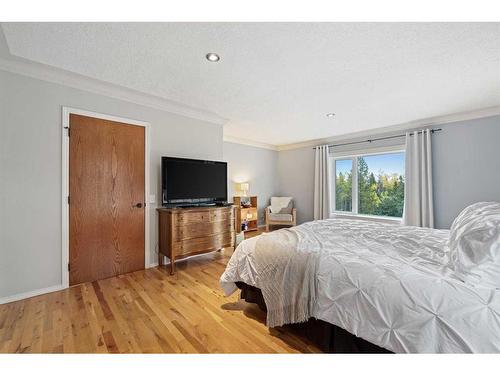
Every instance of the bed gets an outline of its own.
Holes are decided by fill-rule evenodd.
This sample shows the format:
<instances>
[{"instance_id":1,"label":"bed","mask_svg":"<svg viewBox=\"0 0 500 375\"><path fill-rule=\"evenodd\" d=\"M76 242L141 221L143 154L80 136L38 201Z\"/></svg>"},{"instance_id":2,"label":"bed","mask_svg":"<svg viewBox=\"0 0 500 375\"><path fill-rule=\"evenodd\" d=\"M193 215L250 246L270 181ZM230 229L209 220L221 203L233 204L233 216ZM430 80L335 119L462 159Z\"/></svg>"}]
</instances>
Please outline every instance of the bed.
<instances>
[{"instance_id":1,"label":"bed","mask_svg":"<svg viewBox=\"0 0 500 375\"><path fill-rule=\"evenodd\" d=\"M267 325L271 327L302 323L313 320L327 323L377 347L396 353L461 353L465 352L500 353L500 291L493 282L471 282L458 271L458 256L450 250L450 231L338 218L309 222L293 228L279 230L243 241L234 252L220 280L226 296L238 291L238 286L248 294L248 286L261 293L267 310ZM485 271L497 278L500 221L494 221L489 228L489 258L494 264L487 267ZM495 217L499 218L500 207L497 203ZM483 230L481 240L486 236Z\"/></svg>"}]
</instances>

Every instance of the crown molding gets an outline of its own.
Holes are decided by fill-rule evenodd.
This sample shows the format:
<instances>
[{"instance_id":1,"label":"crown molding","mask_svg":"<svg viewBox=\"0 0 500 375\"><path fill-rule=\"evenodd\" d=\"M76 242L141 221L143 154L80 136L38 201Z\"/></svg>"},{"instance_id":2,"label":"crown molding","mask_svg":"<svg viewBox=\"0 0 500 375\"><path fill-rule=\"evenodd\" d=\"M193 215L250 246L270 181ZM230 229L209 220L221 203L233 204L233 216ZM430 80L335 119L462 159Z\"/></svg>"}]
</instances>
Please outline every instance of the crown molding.
<instances>
[{"instance_id":1,"label":"crown molding","mask_svg":"<svg viewBox=\"0 0 500 375\"><path fill-rule=\"evenodd\" d=\"M182 116L216 124L223 125L228 121L214 113L185 105L160 97L106 82L43 64L19 58L4 58L0 57L0 70L22 75L37 79L70 87L121 100L156 109Z\"/></svg>"},{"instance_id":2,"label":"crown molding","mask_svg":"<svg viewBox=\"0 0 500 375\"><path fill-rule=\"evenodd\" d=\"M6 71L53 83L59 84L77 89L160 110L186 117L221 125L227 124L228 120L214 113L185 105L163 98L99 80L39 63L15 57L10 55L9 58L0 57L0 70ZM278 145L266 143L238 137L224 135L224 141L239 144L277 151L284 151L307 147L313 147L318 145L390 132L406 130L413 128L438 125L500 115L500 105L481 109L427 118L375 129L350 133L337 136L294 143Z\"/></svg>"},{"instance_id":3,"label":"crown molding","mask_svg":"<svg viewBox=\"0 0 500 375\"><path fill-rule=\"evenodd\" d=\"M408 130L420 127L425 127L441 125L457 122L490 117L500 115L500 105L480 109L426 118L389 126L373 129L345 134L332 137L317 139L294 143L278 145L269 144L242 138L224 135L224 141L234 143L273 150L278 151L284 151L333 143L342 141L371 136Z\"/></svg>"},{"instance_id":4,"label":"crown molding","mask_svg":"<svg viewBox=\"0 0 500 375\"><path fill-rule=\"evenodd\" d=\"M297 149L307 147L314 147L320 145L327 144L364 137L400 131L404 131L419 127L425 127L441 125L458 122L489 117L500 115L500 105L475 110L426 118L395 125L362 131L345 134L333 137L318 139L295 143L275 146L278 151L283 151Z\"/></svg>"},{"instance_id":5,"label":"crown molding","mask_svg":"<svg viewBox=\"0 0 500 375\"><path fill-rule=\"evenodd\" d=\"M226 142L244 145L254 147L266 149L276 151L278 151L278 147L274 145L265 143L237 137L230 136L228 135L224 135L223 137L223 141Z\"/></svg>"}]
</instances>

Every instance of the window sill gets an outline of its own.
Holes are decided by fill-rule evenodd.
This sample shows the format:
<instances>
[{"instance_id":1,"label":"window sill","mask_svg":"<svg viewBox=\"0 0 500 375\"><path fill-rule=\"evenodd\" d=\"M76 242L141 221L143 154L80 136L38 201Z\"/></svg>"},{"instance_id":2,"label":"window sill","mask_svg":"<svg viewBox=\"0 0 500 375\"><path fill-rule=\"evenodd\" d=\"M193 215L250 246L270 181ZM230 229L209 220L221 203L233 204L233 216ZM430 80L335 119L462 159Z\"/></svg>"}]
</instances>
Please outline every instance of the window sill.
<instances>
[{"instance_id":1,"label":"window sill","mask_svg":"<svg viewBox=\"0 0 500 375\"><path fill-rule=\"evenodd\" d=\"M402 219L400 218L391 217L375 216L358 214L339 212L335 212L330 214L331 219L332 218L338 218L355 219L371 221L388 223L395 224L402 224Z\"/></svg>"}]
</instances>

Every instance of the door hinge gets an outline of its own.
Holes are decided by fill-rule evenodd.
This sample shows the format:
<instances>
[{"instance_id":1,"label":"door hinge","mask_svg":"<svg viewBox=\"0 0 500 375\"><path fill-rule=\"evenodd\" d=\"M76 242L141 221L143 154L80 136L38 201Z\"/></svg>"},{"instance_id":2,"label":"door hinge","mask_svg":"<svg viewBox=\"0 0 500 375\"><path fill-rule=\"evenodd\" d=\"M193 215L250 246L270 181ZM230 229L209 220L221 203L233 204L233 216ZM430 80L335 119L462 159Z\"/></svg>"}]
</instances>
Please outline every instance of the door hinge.
<instances>
[{"instance_id":1,"label":"door hinge","mask_svg":"<svg viewBox=\"0 0 500 375\"><path fill-rule=\"evenodd\" d=\"M70 263L68 263L68 273L70 270Z\"/></svg>"},{"instance_id":2,"label":"door hinge","mask_svg":"<svg viewBox=\"0 0 500 375\"><path fill-rule=\"evenodd\" d=\"M67 199L67 203L69 206L70 202L70 197L68 194Z\"/></svg>"},{"instance_id":3,"label":"door hinge","mask_svg":"<svg viewBox=\"0 0 500 375\"><path fill-rule=\"evenodd\" d=\"M70 127L64 127L64 129L67 129L67 136L70 137Z\"/></svg>"}]
</instances>

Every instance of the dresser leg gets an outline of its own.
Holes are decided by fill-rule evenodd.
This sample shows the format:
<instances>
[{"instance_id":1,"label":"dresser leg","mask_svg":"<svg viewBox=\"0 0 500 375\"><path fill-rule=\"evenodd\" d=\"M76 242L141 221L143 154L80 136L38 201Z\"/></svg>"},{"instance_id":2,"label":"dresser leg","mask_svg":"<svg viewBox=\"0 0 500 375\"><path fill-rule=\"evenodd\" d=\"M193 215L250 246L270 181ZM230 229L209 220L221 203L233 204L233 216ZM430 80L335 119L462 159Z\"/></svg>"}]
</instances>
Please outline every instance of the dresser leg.
<instances>
[{"instance_id":1,"label":"dresser leg","mask_svg":"<svg viewBox=\"0 0 500 375\"><path fill-rule=\"evenodd\" d=\"M175 271L175 262L173 258L170 261L170 274L173 275L174 275Z\"/></svg>"}]
</instances>

